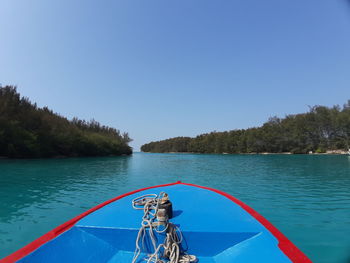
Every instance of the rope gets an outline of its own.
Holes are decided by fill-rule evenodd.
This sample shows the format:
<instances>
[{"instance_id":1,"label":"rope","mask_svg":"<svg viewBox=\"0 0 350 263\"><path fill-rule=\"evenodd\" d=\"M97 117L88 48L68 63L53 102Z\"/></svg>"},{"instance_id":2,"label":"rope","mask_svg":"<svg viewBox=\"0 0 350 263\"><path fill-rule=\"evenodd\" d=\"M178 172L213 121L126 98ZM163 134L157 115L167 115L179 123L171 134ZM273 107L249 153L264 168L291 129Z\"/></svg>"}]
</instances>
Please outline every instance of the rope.
<instances>
[{"instance_id":1,"label":"rope","mask_svg":"<svg viewBox=\"0 0 350 263\"><path fill-rule=\"evenodd\" d=\"M132 208L139 210L143 210L144 214L142 218L141 224L136 241L136 247L132 263L136 263L142 251L147 233L153 247L154 252L144 259L149 263L190 263L197 262L196 256L186 254L179 249L183 239L181 231L178 227L167 220L164 215L160 215L159 204L163 204L169 200L168 194L162 191L159 195L153 194L149 194L141 196L132 200ZM166 233L164 243L157 245L157 240L154 231L157 233ZM147 228L150 230L147 232Z\"/></svg>"}]
</instances>

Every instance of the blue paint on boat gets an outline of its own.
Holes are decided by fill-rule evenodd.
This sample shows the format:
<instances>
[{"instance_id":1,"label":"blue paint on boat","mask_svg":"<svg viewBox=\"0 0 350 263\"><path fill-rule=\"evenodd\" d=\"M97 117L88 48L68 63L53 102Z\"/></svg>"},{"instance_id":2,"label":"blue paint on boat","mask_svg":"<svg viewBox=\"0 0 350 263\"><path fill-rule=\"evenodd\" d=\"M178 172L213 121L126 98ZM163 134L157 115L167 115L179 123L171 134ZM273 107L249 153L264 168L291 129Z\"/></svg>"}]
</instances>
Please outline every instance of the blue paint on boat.
<instances>
[{"instance_id":1,"label":"blue paint on boat","mask_svg":"<svg viewBox=\"0 0 350 263\"><path fill-rule=\"evenodd\" d=\"M214 262L219 263L238 262L253 263L260 262L279 263L292 262L288 256L279 248L277 239L270 231L239 205L222 195L210 190L180 183L172 185L149 189L129 195L108 204L89 214L78 221L71 228L45 243L19 260L18 262L107 262L130 263L133 257L137 235L140 225L143 211L133 209L131 205L133 199L144 194L165 192L169 194L170 199L173 204L174 216L170 221L181 228L184 239L181 247L189 254L196 255L200 263ZM144 262L143 258L152 251L146 251L139 258L139 262ZM163 238L159 233L159 241Z\"/></svg>"}]
</instances>

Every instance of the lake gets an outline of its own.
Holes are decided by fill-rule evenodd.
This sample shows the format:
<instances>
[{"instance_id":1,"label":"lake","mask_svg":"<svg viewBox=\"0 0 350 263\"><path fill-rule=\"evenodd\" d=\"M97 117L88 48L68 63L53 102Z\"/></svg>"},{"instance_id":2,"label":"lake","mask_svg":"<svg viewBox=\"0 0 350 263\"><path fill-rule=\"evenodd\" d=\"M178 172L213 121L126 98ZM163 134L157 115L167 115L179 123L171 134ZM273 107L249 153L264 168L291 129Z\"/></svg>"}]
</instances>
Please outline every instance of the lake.
<instances>
[{"instance_id":1,"label":"lake","mask_svg":"<svg viewBox=\"0 0 350 263\"><path fill-rule=\"evenodd\" d=\"M106 200L121 194L138 188L178 181L212 187L230 193L256 210L270 221L315 262L326 263L350 262L350 157L338 155L239 155L191 154L164 154L134 153L133 156L94 158L53 159L27 160L0 160L0 258L16 250L60 224L94 206Z\"/></svg>"}]
</instances>

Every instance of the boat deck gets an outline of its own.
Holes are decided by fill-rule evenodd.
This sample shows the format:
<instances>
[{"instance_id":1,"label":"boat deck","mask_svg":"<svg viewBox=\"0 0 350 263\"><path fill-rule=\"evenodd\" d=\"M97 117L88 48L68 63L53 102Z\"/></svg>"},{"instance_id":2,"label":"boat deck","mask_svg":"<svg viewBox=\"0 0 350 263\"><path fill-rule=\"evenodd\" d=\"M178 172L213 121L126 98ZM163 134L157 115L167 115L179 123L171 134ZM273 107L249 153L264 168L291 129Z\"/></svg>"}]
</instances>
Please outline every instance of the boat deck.
<instances>
[{"instance_id":1,"label":"boat deck","mask_svg":"<svg viewBox=\"0 0 350 263\"><path fill-rule=\"evenodd\" d=\"M196 255L200 263L213 262L217 263L240 262L272 262L279 263L292 261L278 248L278 240L260 223L240 206L224 196L209 190L183 184L176 184L169 186L153 188L132 194L104 206L81 219L71 228L18 262L106 262L131 263L135 247L135 243L143 212L132 208L132 199L145 194L152 193L158 194L163 191L168 193L173 206L174 216L170 221L180 227L184 238L183 247L188 254ZM142 262L142 254L139 261Z\"/></svg>"}]
</instances>

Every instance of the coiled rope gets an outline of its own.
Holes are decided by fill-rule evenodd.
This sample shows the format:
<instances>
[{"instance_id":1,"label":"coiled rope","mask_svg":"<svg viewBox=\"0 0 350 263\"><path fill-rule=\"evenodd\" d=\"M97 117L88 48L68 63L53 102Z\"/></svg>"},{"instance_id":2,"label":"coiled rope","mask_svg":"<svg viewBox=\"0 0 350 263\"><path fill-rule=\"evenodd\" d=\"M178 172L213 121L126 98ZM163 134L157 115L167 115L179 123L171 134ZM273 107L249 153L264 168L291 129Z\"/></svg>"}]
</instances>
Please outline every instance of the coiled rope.
<instances>
[{"instance_id":1,"label":"coiled rope","mask_svg":"<svg viewBox=\"0 0 350 263\"><path fill-rule=\"evenodd\" d=\"M148 263L190 263L197 262L197 256L185 254L181 249L181 243L183 239L181 231L178 227L170 222L164 212L159 209L159 205L163 204L169 200L168 196L165 192L161 192L159 195L153 194L149 194L141 196L132 200L132 205L134 209L141 210L144 212L141 223L141 226L138 233L136 241L136 247L132 263L136 263L142 251L147 233L151 242L154 252L144 259ZM157 245L157 241L155 233L167 233L163 243ZM146 231L148 227L149 231Z\"/></svg>"}]
</instances>

